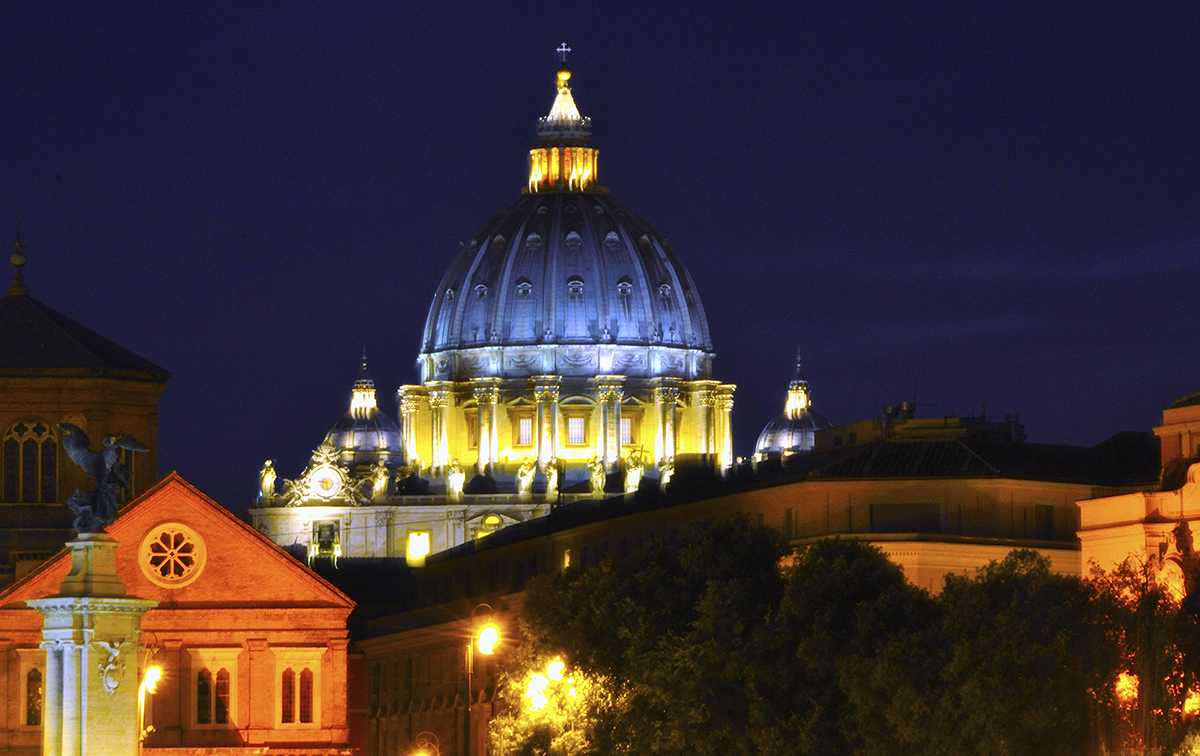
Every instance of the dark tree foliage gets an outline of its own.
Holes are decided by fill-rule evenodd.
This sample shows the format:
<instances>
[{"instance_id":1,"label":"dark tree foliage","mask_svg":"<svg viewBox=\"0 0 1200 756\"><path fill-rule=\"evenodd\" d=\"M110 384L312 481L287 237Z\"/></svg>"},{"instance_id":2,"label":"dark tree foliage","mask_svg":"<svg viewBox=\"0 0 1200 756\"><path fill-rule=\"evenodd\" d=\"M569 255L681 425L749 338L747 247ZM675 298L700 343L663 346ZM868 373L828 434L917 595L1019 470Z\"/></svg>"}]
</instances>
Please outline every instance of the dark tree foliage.
<instances>
[{"instance_id":1,"label":"dark tree foliage","mask_svg":"<svg viewBox=\"0 0 1200 756\"><path fill-rule=\"evenodd\" d=\"M946 754L1063 755L1093 752L1117 742L1101 732L1113 721L1115 679L1129 658L1122 639L1139 635L1128 604L1098 582L1052 574L1045 558L1020 550L970 576L950 577L938 597L913 586L876 547L854 540L825 540L789 555L779 534L738 519L695 529L677 543L653 542L635 558L531 581L521 623L526 645L508 669L510 688L546 659L558 655L603 690L570 740L559 735L512 744L513 753L646 753L697 756L736 754L905 756ZM1176 632L1169 647L1177 660L1186 642ZM1197 624L1195 609L1179 614Z\"/></svg>"}]
</instances>

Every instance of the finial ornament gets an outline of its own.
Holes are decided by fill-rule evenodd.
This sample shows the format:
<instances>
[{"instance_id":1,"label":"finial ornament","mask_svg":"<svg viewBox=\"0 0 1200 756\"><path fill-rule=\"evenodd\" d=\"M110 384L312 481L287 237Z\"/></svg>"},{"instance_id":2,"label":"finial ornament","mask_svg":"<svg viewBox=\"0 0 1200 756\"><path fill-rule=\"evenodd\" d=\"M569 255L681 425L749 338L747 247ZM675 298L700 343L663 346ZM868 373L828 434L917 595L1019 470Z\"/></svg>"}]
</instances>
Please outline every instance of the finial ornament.
<instances>
[{"instance_id":1,"label":"finial ornament","mask_svg":"<svg viewBox=\"0 0 1200 756\"><path fill-rule=\"evenodd\" d=\"M25 245L18 234L14 244L15 251L10 258L10 262L15 268L14 273L13 282L8 292L9 296L20 296L28 294L28 290L23 283L22 267L27 263L27 258L23 251Z\"/></svg>"},{"instance_id":2,"label":"finial ornament","mask_svg":"<svg viewBox=\"0 0 1200 756\"><path fill-rule=\"evenodd\" d=\"M561 63L565 64L566 56L571 50L564 41L562 42L555 52L559 54Z\"/></svg>"}]
</instances>

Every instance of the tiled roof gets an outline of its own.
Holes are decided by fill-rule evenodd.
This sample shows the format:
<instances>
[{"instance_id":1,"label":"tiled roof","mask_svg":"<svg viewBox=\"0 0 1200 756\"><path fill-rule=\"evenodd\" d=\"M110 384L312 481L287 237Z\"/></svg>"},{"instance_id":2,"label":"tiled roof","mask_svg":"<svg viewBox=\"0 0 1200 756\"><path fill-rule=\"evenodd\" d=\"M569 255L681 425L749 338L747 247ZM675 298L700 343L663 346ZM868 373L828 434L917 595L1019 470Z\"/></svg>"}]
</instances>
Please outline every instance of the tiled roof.
<instances>
[{"instance_id":1,"label":"tiled roof","mask_svg":"<svg viewBox=\"0 0 1200 756\"><path fill-rule=\"evenodd\" d=\"M135 371L152 374L158 381L171 377L169 372L27 295L17 294L0 299L0 370L82 368L100 370L111 369Z\"/></svg>"}]
</instances>

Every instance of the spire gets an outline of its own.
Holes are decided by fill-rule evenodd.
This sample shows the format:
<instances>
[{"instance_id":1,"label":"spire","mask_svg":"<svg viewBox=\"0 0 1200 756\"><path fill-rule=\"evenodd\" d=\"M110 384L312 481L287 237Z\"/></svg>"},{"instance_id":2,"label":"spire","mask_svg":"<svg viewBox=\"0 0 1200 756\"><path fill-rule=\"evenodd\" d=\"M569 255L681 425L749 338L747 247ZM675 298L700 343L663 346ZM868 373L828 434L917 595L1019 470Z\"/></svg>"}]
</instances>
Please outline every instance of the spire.
<instances>
[{"instance_id":1,"label":"spire","mask_svg":"<svg viewBox=\"0 0 1200 756\"><path fill-rule=\"evenodd\" d=\"M563 59L556 76L557 93L550 113L539 121L537 146L530 152L530 166L527 192L533 193L571 191L595 191L599 189L596 180L598 151L591 144L590 118L581 116L573 98L569 83L571 72L564 59L569 49L564 41L556 51Z\"/></svg>"},{"instance_id":2,"label":"spire","mask_svg":"<svg viewBox=\"0 0 1200 756\"><path fill-rule=\"evenodd\" d=\"M356 417L367 418L377 409L376 391L374 383L367 371L366 350L364 346L360 374L354 385L350 407L350 412Z\"/></svg>"},{"instance_id":3,"label":"spire","mask_svg":"<svg viewBox=\"0 0 1200 756\"><path fill-rule=\"evenodd\" d=\"M24 296L28 295L28 290L23 281L22 269L27 262L27 258L23 252L25 246L18 235L15 242L15 252L10 256L10 261L14 268L14 273L13 282L8 291L8 296Z\"/></svg>"},{"instance_id":4,"label":"spire","mask_svg":"<svg viewBox=\"0 0 1200 756\"><path fill-rule=\"evenodd\" d=\"M785 408L785 414L793 420L798 418L810 409L811 401L808 385L803 373L801 358L798 351L796 359L796 366L793 379L790 383Z\"/></svg>"}]
</instances>

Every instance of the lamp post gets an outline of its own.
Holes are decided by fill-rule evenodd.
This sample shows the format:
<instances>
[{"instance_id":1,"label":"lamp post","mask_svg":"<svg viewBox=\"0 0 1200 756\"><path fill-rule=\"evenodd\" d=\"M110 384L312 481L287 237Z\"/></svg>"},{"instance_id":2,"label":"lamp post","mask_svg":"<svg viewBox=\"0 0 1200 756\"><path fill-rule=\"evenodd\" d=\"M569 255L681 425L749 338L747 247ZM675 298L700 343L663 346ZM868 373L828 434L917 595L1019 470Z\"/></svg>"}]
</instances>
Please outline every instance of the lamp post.
<instances>
[{"instance_id":1,"label":"lamp post","mask_svg":"<svg viewBox=\"0 0 1200 756\"><path fill-rule=\"evenodd\" d=\"M473 695L473 687L472 683L473 673L474 652L477 644L480 653L486 655L492 655L499 640L499 631L490 619L475 633L474 628L474 620L479 609L486 608L490 613L492 609L489 604L479 604L473 610L471 615L472 623L472 635L467 644L466 651L466 694L464 710L464 739L463 756L472 756L471 749L472 736L471 723L471 707Z\"/></svg>"},{"instance_id":2,"label":"lamp post","mask_svg":"<svg viewBox=\"0 0 1200 756\"><path fill-rule=\"evenodd\" d=\"M161 667L153 666L146 669L138 691L138 716L139 720L138 753L142 752L144 739L149 732L153 730L153 726L145 727L145 707L147 694L155 694L157 682L161 679L162 671Z\"/></svg>"},{"instance_id":3,"label":"lamp post","mask_svg":"<svg viewBox=\"0 0 1200 756\"><path fill-rule=\"evenodd\" d=\"M417 735L414 741L415 749L412 753L412 756L440 756L440 744L438 738L432 732L424 731Z\"/></svg>"}]
</instances>

